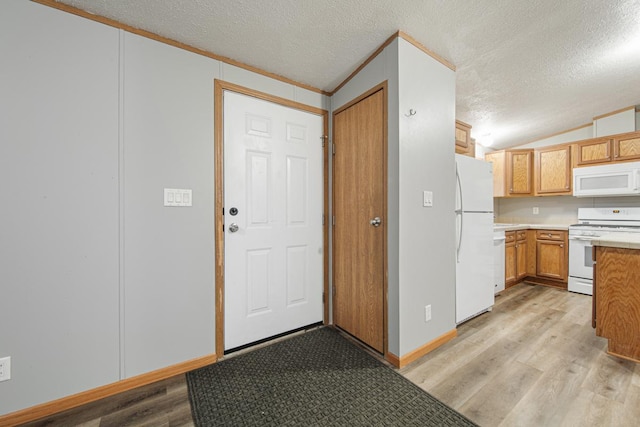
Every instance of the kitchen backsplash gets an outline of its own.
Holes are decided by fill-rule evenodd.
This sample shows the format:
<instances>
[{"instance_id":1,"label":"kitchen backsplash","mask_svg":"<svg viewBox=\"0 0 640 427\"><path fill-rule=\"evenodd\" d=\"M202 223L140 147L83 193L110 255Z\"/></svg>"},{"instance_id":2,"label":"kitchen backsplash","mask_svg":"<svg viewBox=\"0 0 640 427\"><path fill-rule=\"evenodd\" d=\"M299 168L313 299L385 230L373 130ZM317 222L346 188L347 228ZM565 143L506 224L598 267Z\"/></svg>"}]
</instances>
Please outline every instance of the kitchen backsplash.
<instances>
[{"instance_id":1,"label":"kitchen backsplash","mask_svg":"<svg viewBox=\"0 0 640 427\"><path fill-rule=\"evenodd\" d=\"M495 222L500 223L550 224L573 224L577 222L577 209L585 207L640 207L640 197L580 198L565 196L551 196L546 197L500 198L494 198L494 210ZM534 215L533 211L537 206L539 213Z\"/></svg>"}]
</instances>

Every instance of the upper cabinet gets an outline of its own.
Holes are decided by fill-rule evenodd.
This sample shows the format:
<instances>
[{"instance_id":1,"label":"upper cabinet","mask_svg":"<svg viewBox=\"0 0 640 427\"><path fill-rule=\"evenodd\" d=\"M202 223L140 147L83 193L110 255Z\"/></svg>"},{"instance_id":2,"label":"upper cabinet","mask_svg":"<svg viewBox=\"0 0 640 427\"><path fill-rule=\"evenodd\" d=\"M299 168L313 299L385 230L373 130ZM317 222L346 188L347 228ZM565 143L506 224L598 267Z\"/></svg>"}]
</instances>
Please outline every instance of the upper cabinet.
<instances>
[{"instance_id":1,"label":"upper cabinet","mask_svg":"<svg viewBox=\"0 0 640 427\"><path fill-rule=\"evenodd\" d=\"M456 119L455 124L455 152L458 154L462 154L471 156L475 156L475 141L471 139L470 134L471 126Z\"/></svg>"},{"instance_id":2,"label":"upper cabinet","mask_svg":"<svg viewBox=\"0 0 640 427\"><path fill-rule=\"evenodd\" d=\"M614 157L614 161L627 161L640 159L640 132L632 132L613 136L612 141Z\"/></svg>"},{"instance_id":3,"label":"upper cabinet","mask_svg":"<svg viewBox=\"0 0 640 427\"><path fill-rule=\"evenodd\" d=\"M631 161L640 159L640 132L631 132L629 133L621 134L605 137L586 140L573 143L575 156L575 160L574 167L590 166L598 164L608 163L614 161Z\"/></svg>"},{"instance_id":4,"label":"upper cabinet","mask_svg":"<svg viewBox=\"0 0 640 427\"><path fill-rule=\"evenodd\" d=\"M494 197L506 197L529 196L533 195L533 150L501 150L485 154L485 160L492 163L493 167L494 191Z\"/></svg>"},{"instance_id":5,"label":"upper cabinet","mask_svg":"<svg viewBox=\"0 0 640 427\"><path fill-rule=\"evenodd\" d=\"M524 150L506 150L506 159L507 163L506 172L507 195L511 196L529 196L533 195L533 150L526 149Z\"/></svg>"},{"instance_id":6,"label":"upper cabinet","mask_svg":"<svg viewBox=\"0 0 640 427\"><path fill-rule=\"evenodd\" d=\"M541 148L535 150L535 157L536 195L555 195L572 194L571 184L572 180L571 149L571 145L562 145L558 146Z\"/></svg>"}]
</instances>

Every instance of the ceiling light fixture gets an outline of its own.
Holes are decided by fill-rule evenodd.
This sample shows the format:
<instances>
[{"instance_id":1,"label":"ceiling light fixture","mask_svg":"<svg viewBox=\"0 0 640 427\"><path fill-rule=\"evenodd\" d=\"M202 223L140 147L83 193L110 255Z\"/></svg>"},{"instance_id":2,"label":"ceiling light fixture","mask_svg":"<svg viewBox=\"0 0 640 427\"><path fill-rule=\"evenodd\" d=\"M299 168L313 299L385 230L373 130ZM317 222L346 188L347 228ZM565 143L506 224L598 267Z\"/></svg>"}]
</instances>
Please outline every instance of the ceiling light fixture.
<instances>
[{"instance_id":1,"label":"ceiling light fixture","mask_svg":"<svg viewBox=\"0 0 640 427\"><path fill-rule=\"evenodd\" d=\"M494 140L491 134L492 133L488 133L481 135L478 139L478 143L479 143L483 146L488 147L492 146L494 142Z\"/></svg>"}]
</instances>

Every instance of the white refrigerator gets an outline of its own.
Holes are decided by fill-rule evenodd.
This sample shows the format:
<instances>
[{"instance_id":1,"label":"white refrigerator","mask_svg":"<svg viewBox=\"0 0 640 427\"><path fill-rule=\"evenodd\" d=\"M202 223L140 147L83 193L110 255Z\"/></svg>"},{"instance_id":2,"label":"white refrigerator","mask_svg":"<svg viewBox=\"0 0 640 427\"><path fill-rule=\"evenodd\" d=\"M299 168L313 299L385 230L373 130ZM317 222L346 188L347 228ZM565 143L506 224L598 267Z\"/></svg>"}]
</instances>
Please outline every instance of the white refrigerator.
<instances>
[{"instance_id":1,"label":"white refrigerator","mask_svg":"<svg viewBox=\"0 0 640 427\"><path fill-rule=\"evenodd\" d=\"M456 155L456 206L455 210L456 220L456 323L459 324L471 318L490 310L494 303L494 282L493 211L493 172L491 163L466 156Z\"/></svg>"}]
</instances>

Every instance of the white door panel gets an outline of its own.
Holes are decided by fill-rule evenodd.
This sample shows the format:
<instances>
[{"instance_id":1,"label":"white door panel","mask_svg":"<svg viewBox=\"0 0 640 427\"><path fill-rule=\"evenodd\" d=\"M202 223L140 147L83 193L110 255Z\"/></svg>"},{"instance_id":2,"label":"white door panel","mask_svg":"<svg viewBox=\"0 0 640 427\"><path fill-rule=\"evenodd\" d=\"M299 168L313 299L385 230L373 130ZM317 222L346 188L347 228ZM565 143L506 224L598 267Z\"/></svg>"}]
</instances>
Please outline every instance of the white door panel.
<instances>
[{"instance_id":1,"label":"white door panel","mask_svg":"<svg viewBox=\"0 0 640 427\"><path fill-rule=\"evenodd\" d=\"M323 265L322 236L323 189L322 150L323 120L320 116L228 91L224 95L225 242L225 350L237 347L323 320ZM230 228L233 222L239 229L233 233ZM236 215L229 214L232 207L237 209Z\"/></svg>"}]
</instances>

